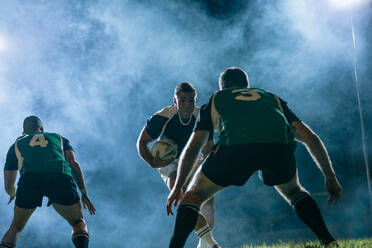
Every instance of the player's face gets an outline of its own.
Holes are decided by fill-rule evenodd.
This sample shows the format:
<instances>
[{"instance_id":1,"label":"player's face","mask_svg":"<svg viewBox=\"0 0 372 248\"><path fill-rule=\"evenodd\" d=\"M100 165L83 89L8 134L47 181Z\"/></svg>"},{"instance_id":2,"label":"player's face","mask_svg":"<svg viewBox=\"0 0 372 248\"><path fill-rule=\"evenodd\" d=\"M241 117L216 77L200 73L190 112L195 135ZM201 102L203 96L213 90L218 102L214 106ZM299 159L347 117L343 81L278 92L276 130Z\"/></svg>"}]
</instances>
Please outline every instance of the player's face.
<instances>
[{"instance_id":1,"label":"player's face","mask_svg":"<svg viewBox=\"0 0 372 248\"><path fill-rule=\"evenodd\" d=\"M174 99L174 103L178 110L180 114L181 118L187 119L190 118L194 110L196 102L196 96L194 92L179 92Z\"/></svg>"}]
</instances>

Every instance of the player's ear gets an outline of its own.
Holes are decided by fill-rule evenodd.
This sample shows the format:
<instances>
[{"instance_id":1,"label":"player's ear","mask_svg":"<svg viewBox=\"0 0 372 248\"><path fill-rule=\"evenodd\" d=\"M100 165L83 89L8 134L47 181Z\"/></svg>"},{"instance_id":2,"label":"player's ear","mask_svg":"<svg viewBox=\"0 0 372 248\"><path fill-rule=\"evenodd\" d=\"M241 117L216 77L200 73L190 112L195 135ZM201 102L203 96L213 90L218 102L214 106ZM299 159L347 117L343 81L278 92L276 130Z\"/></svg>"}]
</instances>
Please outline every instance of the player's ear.
<instances>
[{"instance_id":1,"label":"player's ear","mask_svg":"<svg viewBox=\"0 0 372 248\"><path fill-rule=\"evenodd\" d=\"M174 96L173 101L174 105L177 106L176 96L175 98Z\"/></svg>"}]
</instances>

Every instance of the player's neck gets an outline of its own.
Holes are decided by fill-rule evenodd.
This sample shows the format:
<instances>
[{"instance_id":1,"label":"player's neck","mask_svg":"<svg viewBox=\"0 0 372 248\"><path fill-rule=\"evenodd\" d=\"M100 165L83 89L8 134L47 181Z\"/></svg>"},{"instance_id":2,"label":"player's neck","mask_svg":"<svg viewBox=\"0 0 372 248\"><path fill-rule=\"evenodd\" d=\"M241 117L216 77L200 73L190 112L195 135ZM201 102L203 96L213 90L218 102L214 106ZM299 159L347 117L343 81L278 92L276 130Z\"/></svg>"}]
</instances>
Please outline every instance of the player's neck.
<instances>
[{"instance_id":1,"label":"player's neck","mask_svg":"<svg viewBox=\"0 0 372 248\"><path fill-rule=\"evenodd\" d=\"M177 112L178 114L179 120L182 125L189 125L191 121L192 117L192 115L191 115L187 118L182 117L179 112Z\"/></svg>"}]
</instances>

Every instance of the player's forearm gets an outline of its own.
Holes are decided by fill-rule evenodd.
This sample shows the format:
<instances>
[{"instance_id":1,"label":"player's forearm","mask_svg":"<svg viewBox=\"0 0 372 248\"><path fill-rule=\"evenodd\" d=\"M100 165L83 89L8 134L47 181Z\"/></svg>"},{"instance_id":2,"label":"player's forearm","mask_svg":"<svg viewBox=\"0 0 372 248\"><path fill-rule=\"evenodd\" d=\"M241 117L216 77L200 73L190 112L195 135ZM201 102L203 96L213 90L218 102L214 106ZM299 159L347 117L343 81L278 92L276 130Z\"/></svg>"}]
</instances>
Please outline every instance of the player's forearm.
<instances>
[{"instance_id":1,"label":"player's forearm","mask_svg":"<svg viewBox=\"0 0 372 248\"><path fill-rule=\"evenodd\" d=\"M77 162L73 162L72 164L71 162L71 166L74 171L74 177L75 181L78 186L81 193L87 193L87 190L85 182L84 176L81 169L79 164Z\"/></svg>"},{"instance_id":2,"label":"player's forearm","mask_svg":"<svg viewBox=\"0 0 372 248\"><path fill-rule=\"evenodd\" d=\"M332 164L326 149L323 143L320 138L316 135L314 135L305 145L312 156L317 165L322 172L325 178L330 178L335 177L335 173L333 169Z\"/></svg>"},{"instance_id":3,"label":"player's forearm","mask_svg":"<svg viewBox=\"0 0 372 248\"><path fill-rule=\"evenodd\" d=\"M17 171L16 170L12 171L4 170L4 188L8 195L12 195L15 194L15 184L17 175Z\"/></svg>"},{"instance_id":4,"label":"player's forearm","mask_svg":"<svg viewBox=\"0 0 372 248\"><path fill-rule=\"evenodd\" d=\"M152 167L151 162L152 158L153 158L149 149L147 145L148 144L142 143L144 142L139 142L137 145L137 149L140 156L140 157Z\"/></svg>"},{"instance_id":5,"label":"player's forearm","mask_svg":"<svg viewBox=\"0 0 372 248\"><path fill-rule=\"evenodd\" d=\"M179 188L179 189L183 187L189 175L192 170L195 163L197 159L200 149L195 149L186 148L181 154L180 159L180 163L177 172L177 177L175 185L175 187Z\"/></svg>"}]
</instances>

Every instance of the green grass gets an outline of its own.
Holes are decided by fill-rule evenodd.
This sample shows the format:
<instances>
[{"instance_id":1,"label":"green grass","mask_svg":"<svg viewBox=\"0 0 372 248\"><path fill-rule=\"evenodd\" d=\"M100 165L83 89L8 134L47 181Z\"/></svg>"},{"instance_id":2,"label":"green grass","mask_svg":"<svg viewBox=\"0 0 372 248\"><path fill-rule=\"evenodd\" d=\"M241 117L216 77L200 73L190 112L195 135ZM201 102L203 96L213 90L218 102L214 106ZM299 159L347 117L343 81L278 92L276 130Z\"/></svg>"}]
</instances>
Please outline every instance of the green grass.
<instances>
[{"instance_id":1,"label":"green grass","mask_svg":"<svg viewBox=\"0 0 372 248\"><path fill-rule=\"evenodd\" d=\"M256 245L244 245L238 248L323 248L325 247L321 246L319 242L314 241L310 241L308 242L301 243L287 242L279 242L276 244L272 245L268 245L264 244L255 246ZM338 245L339 243L340 248L372 248L372 238L366 238L364 239L356 239L342 240L338 240Z\"/></svg>"}]
</instances>

